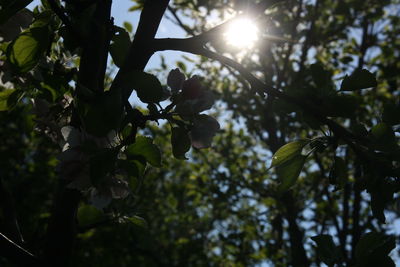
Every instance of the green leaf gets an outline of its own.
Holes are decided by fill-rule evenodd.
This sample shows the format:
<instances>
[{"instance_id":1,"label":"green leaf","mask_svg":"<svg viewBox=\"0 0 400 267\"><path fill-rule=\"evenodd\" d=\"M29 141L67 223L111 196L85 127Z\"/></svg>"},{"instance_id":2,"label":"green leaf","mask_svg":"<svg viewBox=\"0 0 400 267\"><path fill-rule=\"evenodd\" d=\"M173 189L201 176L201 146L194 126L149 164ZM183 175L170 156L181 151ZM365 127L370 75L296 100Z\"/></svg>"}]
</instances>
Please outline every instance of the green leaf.
<instances>
[{"instance_id":1,"label":"green leaf","mask_svg":"<svg viewBox=\"0 0 400 267\"><path fill-rule=\"evenodd\" d=\"M128 51L131 44L131 42L130 37L128 33L125 29L118 27L117 28L117 33L119 33L112 38L112 42L110 46L110 53L113 60L116 66L120 68L123 64L127 56Z\"/></svg>"},{"instance_id":2,"label":"green leaf","mask_svg":"<svg viewBox=\"0 0 400 267\"><path fill-rule=\"evenodd\" d=\"M131 12L136 11L142 9L142 5L138 4L136 5L135 5L129 8L128 11Z\"/></svg>"},{"instance_id":3,"label":"green leaf","mask_svg":"<svg viewBox=\"0 0 400 267\"><path fill-rule=\"evenodd\" d=\"M8 109L13 109L19 102L24 97L25 93L23 90L17 89L18 90L14 90L8 97L7 102Z\"/></svg>"},{"instance_id":4,"label":"green leaf","mask_svg":"<svg viewBox=\"0 0 400 267\"><path fill-rule=\"evenodd\" d=\"M136 136L136 142L128 147L126 151L128 158L131 157L140 156L146 159L147 162L156 167L161 167L161 154L159 148L155 145L153 143L153 139L149 137L142 136L138 136L137 138Z\"/></svg>"},{"instance_id":5,"label":"green leaf","mask_svg":"<svg viewBox=\"0 0 400 267\"><path fill-rule=\"evenodd\" d=\"M335 263L339 263L341 259L341 253L339 249L335 244L333 241L332 236L328 235L317 235L319 236L314 236L310 238L317 244L318 255L321 260L322 261L329 266L334 266Z\"/></svg>"},{"instance_id":6,"label":"green leaf","mask_svg":"<svg viewBox=\"0 0 400 267\"><path fill-rule=\"evenodd\" d=\"M83 205L78 209L77 216L79 226L87 226L95 223L101 220L104 216L102 212L93 206L91 205Z\"/></svg>"},{"instance_id":7,"label":"green leaf","mask_svg":"<svg viewBox=\"0 0 400 267\"><path fill-rule=\"evenodd\" d=\"M164 95L162 86L160 82L157 77L151 74L139 71L133 71L128 73L122 78L123 82L122 86L124 90L135 89L140 100L145 103L157 103L161 101Z\"/></svg>"},{"instance_id":8,"label":"green leaf","mask_svg":"<svg viewBox=\"0 0 400 267\"><path fill-rule=\"evenodd\" d=\"M382 233L373 232L369 232L362 237L357 244L355 251L355 255L357 262L358 266L395 266L392 260L387 255L395 248L396 244L394 236L389 236ZM386 263L383 265L381 264Z\"/></svg>"},{"instance_id":9,"label":"green leaf","mask_svg":"<svg viewBox=\"0 0 400 267\"><path fill-rule=\"evenodd\" d=\"M124 20L123 25L127 32L131 33L133 31L133 27L132 24L126 21L125 22Z\"/></svg>"},{"instance_id":10,"label":"green leaf","mask_svg":"<svg viewBox=\"0 0 400 267\"><path fill-rule=\"evenodd\" d=\"M189 150L191 145L191 141L189 137L188 132L184 129L180 127L175 127L171 129L171 138L172 150L174 157L178 158L179 159L186 159L185 157L185 153Z\"/></svg>"},{"instance_id":11,"label":"green leaf","mask_svg":"<svg viewBox=\"0 0 400 267\"><path fill-rule=\"evenodd\" d=\"M342 82L340 90L343 91L351 91L368 88L375 87L377 86L377 82L374 74L365 69L356 69L349 77L347 74Z\"/></svg>"},{"instance_id":12,"label":"green leaf","mask_svg":"<svg viewBox=\"0 0 400 267\"><path fill-rule=\"evenodd\" d=\"M307 157L299 154L298 154L293 157L278 166L277 165L276 171L278 178L280 182L278 189L279 192L284 192L291 188L296 182L302 169L304 164Z\"/></svg>"},{"instance_id":13,"label":"green leaf","mask_svg":"<svg viewBox=\"0 0 400 267\"><path fill-rule=\"evenodd\" d=\"M10 63L17 71L22 72L27 72L36 66L40 59L44 54L48 46L50 33L48 27L36 27L28 30L22 33L8 46L7 53L7 57Z\"/></svg>"},{"instance_id":14,"label":"green leaf","mask_svg":"<svg viewBox=\"0 0 400 267\"><path fill-rule=\"evenodd\" d=\"M0 92L0 111L4 111L8 110L9 106L8 103L8 99L10 96L15 90L13 89L6 89Z\"/></svg>"},{"instance_id":15,"label":"green leaf","mask_svg":"<svg viewBox=\"0 0 400 267\"><path fill-rule=\"evenodd\" d=\"M299 140L287 144L279 148L275 153L272 158L272 162L270 168L278 166L290 160L294 157L300 154L304 146L308 144L310 142L307 140Z\"/></svg>"},{"instance_id":16,"label":"green leaf","mask_svg":"<svg viewBox=\"0 0 400 267\"><path fill-rule=\"evenodd\" d=\"M134 215L136 216L129 217L128 220L131 224L132 223L137 226L143 228L148 228L148 225L145 219L141 217Z\"/></svg>"},{"instance_id":17,"label":"green leaf","mask_svg":"<svg viewBox=\"0 0 400 267\"><path fill-rule=\"evenodd\" d=\"M20 10L24 8L32 2L34 0L4 0L6 1L1 1L0 18L0 24L4 23L13 16Z\"/></svg>"}]
</instances>

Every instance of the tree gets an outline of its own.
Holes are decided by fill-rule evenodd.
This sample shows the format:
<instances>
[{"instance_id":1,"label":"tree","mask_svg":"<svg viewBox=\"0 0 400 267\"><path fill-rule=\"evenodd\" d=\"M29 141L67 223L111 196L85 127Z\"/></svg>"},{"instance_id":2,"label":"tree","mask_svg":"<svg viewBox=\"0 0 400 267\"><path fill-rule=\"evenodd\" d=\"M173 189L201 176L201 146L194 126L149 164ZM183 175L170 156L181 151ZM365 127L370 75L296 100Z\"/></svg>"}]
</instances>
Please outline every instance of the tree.
<instances>
[{"instance_id":1,"label":"tree","mask_svg":"<svg viewBox=\"0 0 400 267\"><path fill-rule=\"evenodd\" d=\"M389 13L399 9L396 1L338 1L176 1L168 7L169 1L138 1L132 9L141 9L141 18L132 42L126 29L113 25L110 15L111 1L45 1L31 13L23 8L31 1L3 1L1 10L2 56L2 87L0 102L3 139L1 185L2 209L1 244L3 256L20 265L44 264L62 266L93 263L93 253L105 254L96 265L116 263L112 255L119 255L121 265L132 263L143 265L216 265L231 261L232 265L245 266L267 261L275 265L307 266L321 261L328 265L395 265L388 255L395 245L395 238L385 232L386 215L398 216L393 203L399 189L398 103L397 88L397 16ZM217 11L223 16L227 10L256 18L270 34L253 51L254 55L237 62L234 50L226 51L220 41L229 21L207 31L204 27L210 11ZM152 53L165 50L178 50L203 56L196 67L206 73L206 80L170 67L166 89L155 76L143 71ZM220 127L214 118L201 112L212 108L215 98L224 102L236 118L243 118L247 131L238 131L236 125L228 124L223 133L216 134ZM166 8L173 20L193 37L182 39L154 39L156 32ZM175 160L184 158L191 145L196 149L209 147L214 134L219 141L213 151L192 151L190 163ZM128 100L133 88L147 109L132 107ZM113 79L107 72L107 58L109 53L119 70ZM227 67L229 75L221 80L219 66L209 65L206 57ZM104 251L115 238L122 253ZM192 27L180 18L186 14L201 22ZM29 234L28 242L22 240L17 219ZM167 126L151 126L150 121L167 120ZM28 198L12 198L29 189ZM262 153L273 159L267 167ZM145 166L161 167L161 161L164 165L158 172ZM160 101L170 100L168 106L159 106ZM351 30L355 40L346 40ZM78 231L78 248L73 248ZM138 214L144 213L148 226ZM129 254L133 242L135 255ZM316 252L308 249L315 244ZM215 91L205 90L204 84ZM162 154L154 142L160 145Z\"/></svg>"}]
</instances>

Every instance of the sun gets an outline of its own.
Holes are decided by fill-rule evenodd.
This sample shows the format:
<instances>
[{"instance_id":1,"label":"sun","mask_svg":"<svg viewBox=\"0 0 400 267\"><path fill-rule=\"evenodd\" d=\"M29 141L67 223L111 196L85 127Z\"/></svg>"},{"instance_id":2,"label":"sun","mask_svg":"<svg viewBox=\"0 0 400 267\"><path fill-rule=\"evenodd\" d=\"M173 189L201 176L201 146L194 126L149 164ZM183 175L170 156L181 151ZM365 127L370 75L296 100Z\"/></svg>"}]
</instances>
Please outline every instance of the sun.
<instances>
[{"instance_id":1,"label":"sun","mask_svg":"<svg viewBox=\"0 0 400 267\"><path fill-rule=\"evenodd\" d=\"M251 48L255 43L258 39L258 35L259 31L256 25L251 20L244 18L232 21L224 35L227 44L239 48Z\"/></svg>"}]
</instances>

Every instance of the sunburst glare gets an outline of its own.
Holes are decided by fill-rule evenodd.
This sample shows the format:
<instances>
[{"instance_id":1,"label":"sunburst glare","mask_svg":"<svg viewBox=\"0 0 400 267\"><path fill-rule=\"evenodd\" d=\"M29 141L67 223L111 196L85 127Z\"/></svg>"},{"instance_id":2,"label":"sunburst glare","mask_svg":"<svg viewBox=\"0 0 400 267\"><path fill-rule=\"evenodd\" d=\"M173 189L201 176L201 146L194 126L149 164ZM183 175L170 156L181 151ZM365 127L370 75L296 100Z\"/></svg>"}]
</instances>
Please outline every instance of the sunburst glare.
<instances>
[{"instance_id":1,"label":"sunburst glare","mask_svg":"<svg viewBox=\"0 0 400 267\"><path fill-rule=\"evenodd\" d=\"M224 35L228 45L230 45L239 48L252 48L255 43L258 39L259 31L255 23L248 19L243 18L234 21L230 24L227 30Z\"/></svg>"}]
</instances>

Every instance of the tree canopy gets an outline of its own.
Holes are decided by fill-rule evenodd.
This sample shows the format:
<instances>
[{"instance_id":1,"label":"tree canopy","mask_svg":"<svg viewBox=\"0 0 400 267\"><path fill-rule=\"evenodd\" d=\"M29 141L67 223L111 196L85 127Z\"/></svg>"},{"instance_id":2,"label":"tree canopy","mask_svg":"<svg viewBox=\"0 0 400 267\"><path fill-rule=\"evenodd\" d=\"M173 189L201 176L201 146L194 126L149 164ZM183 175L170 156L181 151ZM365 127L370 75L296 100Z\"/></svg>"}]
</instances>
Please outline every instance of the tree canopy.
<instances>
[{"instance_id":1,"label":"tree canopy","mask_svg":"<svg viewBox=\"0 0 400 267\"><path fill-rule=\"evenodd\" d=\"M173 0L134 0L129 11L141 13L138 25L117 25L111 15L112 0L87 0L43 1L32 10L26 8L32 0L0 0L0 158L0 266L208 266L393 266L400 260L395 248L398 243L400 172L400 104L399 100L400 4L398 0ZM188 35L184 38L155 38L162 18L168 19ZM162 57L160 66L146 67L154 53L170 50L184 52L174 65L166 64ZM129 102L134 91L138 100ZM194 60L186 54L198 55Z\"/></svg>"}]
</instances>

